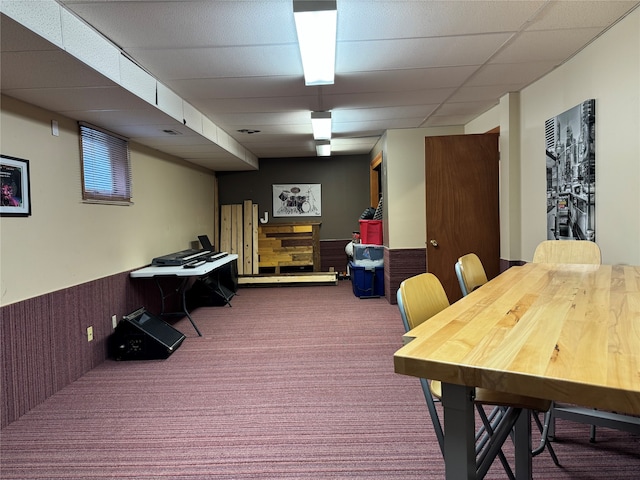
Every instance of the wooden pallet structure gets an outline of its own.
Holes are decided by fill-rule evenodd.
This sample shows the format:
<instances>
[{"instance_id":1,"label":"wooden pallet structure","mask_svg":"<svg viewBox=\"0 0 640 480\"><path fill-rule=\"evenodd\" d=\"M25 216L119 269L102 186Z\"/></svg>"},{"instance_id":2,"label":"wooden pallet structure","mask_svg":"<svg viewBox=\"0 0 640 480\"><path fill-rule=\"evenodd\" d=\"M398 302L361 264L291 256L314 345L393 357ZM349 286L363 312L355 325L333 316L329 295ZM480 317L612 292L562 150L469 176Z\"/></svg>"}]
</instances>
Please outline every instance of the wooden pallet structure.
<instances>
[{"instance_id":1,"label":"wooden pallet structure","mask_svg":"<svg viewBox=\"0 0 640 480\"><path fill-rule=\"evenodd\" d=\"M337 284L337 272L321 272L319 232L320 222L306 222L261 224L258 219L258 205L247 199L243 204L220 205L220 250L238 254L238 284L258 286L292 284Z\"/></svg>"},{"instance_id":2,"label":"wooden pallet structure","mask_svg":"<svg viewBox=\"0 0 640 480\"><path fill-rule=\"evenodd\" d=\"M263 269L273 269L275 274L288 267L310 267L315 272L320 272L320 267L319 222L311 222L309 223L277 223L260 225L258 229L259 255L259 267Z\"/></svg>"}]
</instances>

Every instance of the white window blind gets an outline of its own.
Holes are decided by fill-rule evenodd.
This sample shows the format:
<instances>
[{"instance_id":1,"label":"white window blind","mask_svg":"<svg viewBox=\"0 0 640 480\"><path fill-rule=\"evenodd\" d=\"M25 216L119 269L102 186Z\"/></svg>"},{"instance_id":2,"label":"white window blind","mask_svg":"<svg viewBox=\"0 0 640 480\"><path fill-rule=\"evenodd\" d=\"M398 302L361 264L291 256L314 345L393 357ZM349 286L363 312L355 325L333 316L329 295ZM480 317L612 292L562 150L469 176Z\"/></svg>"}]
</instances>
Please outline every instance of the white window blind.
<instances>
[{"instance_id":1,"label":"white window blind","mask_svg":"<svg viewBox=\"0 0 640 480\"><path fill-rule=\"evenodd\" d=\"M127 140L106 131L85 123L80 123L82 159L82 170L83 200L108 203L125 204L131 204L131 179L129 149Z\"/></svg>"}]
</instances>

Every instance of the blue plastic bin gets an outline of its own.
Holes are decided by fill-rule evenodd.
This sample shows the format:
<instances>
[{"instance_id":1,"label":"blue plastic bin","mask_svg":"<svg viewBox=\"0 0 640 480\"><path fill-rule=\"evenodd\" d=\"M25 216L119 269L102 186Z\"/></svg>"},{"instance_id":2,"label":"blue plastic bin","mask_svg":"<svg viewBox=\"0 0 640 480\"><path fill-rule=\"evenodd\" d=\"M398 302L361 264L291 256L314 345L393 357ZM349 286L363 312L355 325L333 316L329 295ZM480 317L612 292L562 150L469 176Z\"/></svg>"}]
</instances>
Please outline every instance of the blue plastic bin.
<instances>
[{"instance_id":1,"label":"blue plastic bin","mask_svg":"<svg viewBox=\"0 0 640 480\"><path fill-rule=\"evenodd\" d=\"M358 266L352 261L349 262L351 279L354 295L360 298L375 298L384 296L384 266Z\"/></svg>"}]
</instances>

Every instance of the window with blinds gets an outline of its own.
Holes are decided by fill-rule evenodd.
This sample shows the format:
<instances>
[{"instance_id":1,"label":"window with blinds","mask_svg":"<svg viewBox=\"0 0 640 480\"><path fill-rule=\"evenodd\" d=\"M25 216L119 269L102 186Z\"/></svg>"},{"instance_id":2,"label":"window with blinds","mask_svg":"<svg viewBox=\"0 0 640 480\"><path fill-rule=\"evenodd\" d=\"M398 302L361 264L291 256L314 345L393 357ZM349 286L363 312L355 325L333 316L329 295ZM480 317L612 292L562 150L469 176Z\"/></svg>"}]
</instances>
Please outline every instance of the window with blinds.
<instances>
[{"instance_id":1,"label":"window with blinds","mask_svg":"<svg viewBox=\"0 0 640 480\"><path fill-rule=\"evenodd\" d=\"M126 205L131 204L131 175L129 149L127 140L106 131L85 123L80 123L82 163L83 200L104 203L122 204Z\"/></svg>"}]
</instances>

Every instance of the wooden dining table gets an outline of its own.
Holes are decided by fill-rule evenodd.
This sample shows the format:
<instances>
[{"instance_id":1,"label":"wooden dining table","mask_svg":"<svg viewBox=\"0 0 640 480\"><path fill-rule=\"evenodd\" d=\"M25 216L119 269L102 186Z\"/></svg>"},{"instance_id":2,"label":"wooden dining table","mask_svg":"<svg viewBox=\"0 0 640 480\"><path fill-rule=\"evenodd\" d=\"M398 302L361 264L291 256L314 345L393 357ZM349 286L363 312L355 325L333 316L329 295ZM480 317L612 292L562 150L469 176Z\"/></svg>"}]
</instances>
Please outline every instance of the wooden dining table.
<instances>
[{"instance_id":1,"label":"wooden dining table","mask_svg":"<svg viewBox=\"0 0 640 480\"><path fill-rule=\"evenodd\" d=\"M640 416L640 266L529 263L522 266L512 267L433 317L404 335L405 345L394 354L395 373L442 381L445 437L445 466L447 480L477 479L475 454L473 393L475 387L479 387ZM515 424L515 476L519 479L531 479L531 424L527 411Z\"/></svg>"}]
</instances>

